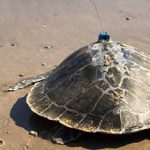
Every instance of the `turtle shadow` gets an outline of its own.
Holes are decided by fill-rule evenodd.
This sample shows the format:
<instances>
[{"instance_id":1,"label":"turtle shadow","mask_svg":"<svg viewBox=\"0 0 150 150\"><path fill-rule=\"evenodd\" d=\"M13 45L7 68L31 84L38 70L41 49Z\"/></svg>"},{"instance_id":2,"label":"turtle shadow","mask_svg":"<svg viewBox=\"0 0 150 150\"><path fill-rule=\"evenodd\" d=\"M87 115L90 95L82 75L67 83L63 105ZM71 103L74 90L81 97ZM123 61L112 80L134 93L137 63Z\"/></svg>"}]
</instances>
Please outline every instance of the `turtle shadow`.
<instances>
[{"instance_id":1,"label":"turtle shadow","mask_svg":"<svg viewBox=\"0 0 150 150\"><path fill-rule=\"evenodd\" d=\"M99 133L91 134L90 133L86 133L76 142L68 143L67 145L71 147L79 147L77 146L83 147L89 149L95 149L112 148L119 148L126 145L133 143L136 143L141 141L145 139L146 139L150 140L150 130L146 130L141 132L128 135L108 135Z\"/></svg>"},{"instance_id":2,"label":"turtle shadow","mask_svg":"<svg viewBox=\"0 0 150 150\"><path fill-rule=\"evenodd\" d=\"M15 104L13 106L10 112L10 116L14 121L16 125L21 127L28 131L28 132L33 131L37 132L39 137L44 138L44 139L51 138L51 134L54 129L54 127L58 126L58 123L53 121L51 121L39 116L32 112L26 102L26 99L27 95L26 95L23 97L19 98Z\"/></svg>"},{"instance_id":3,"label":"turtle shadow","mask_svg":"<svg viewBox=\"0 0 150 150\"><path fill-rule=\"evenodd\" d=\"M59 126L59 123L52 121L48 120L33 113L30 109L26 103L26 94L25 96L19 99L18 100L14 105L11 110L10 115L12 119L13 119L16 125L21 127L28 131L28 132L32 130L37 132L39 136L40 137L44 139L50 139L53 133L54 128L57 126ZM109 135L97 133L93 134L87 133L85 133L76 141L65 144L70 147L81 147L89 149L93 149L110 148L118 148L132 143L136 143L141 141L145 139L149 139L150 141L150 130L146 130L144 131L132 134L126 135Z\"/></svg>"}]
</instances>

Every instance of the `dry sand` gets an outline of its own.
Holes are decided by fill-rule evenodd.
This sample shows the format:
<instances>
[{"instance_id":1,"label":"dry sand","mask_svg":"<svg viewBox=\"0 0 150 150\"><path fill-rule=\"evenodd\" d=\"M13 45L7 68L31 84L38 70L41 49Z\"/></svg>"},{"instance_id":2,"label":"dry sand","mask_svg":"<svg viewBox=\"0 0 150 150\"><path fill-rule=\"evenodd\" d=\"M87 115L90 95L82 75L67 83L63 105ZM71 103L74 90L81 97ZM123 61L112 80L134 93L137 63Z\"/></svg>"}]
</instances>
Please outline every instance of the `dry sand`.
<instances>
[{"instance_id":1,"label":"dry sand","mask_svg":"<svg viewBox=\"0 0 150 150\"><path fill-rule=\"evenodd\" d=\"M30 87L16 92L6 93L2 92L10 85L21 79L50 70L60 63L68 54L80 47L97 40L97 36L101 29L96 12L89 0L0 0L0 136L6 143L0 146L0 150L52 150L66 150L73 149L77 150L88 149L114 149L123 150L127 149L144 150L150 150L150 131L148 130L137 134L117 137L99 134L93 135L88 134L84 136L77 141L66 145L55 145L48 141L39 137L33 137L27 133L31 130L39 130L41 131L48 126L53 126L53 123L47 121L32 115L32 113L26 105L24 96L28 93ZM114 40L119 40L136 47L150 56L150 0L114 0L110 1L100 0L95 0L103 22L103 30L109 32ZM24 77L19 77L19 74L24 74ZM129 17L128 21L125 19ZM43 47L48 46L47 49ZM43 62L46 65L42 65Z\"/></svg>"}]
</instances>

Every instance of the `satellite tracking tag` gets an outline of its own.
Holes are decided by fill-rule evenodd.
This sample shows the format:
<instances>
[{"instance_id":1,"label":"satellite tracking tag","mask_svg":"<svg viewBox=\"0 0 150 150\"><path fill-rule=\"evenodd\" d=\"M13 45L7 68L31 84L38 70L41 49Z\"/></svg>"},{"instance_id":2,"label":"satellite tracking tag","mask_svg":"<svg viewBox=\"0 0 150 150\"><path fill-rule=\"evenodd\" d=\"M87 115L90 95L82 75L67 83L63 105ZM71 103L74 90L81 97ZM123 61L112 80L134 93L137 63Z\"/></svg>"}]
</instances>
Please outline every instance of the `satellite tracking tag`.
<instances>
[{"instance_id":1,"label":"satellite tracking tag","mask_svg":"<svg viewBox=\"0 0 150 150\"><path fill-rule=\"evenodd\" d=\"M108 40L109 42L110 38L110 35L106 32L101 32L98 37L98 41L104 40Z\"/></svg>"}]
</instances>

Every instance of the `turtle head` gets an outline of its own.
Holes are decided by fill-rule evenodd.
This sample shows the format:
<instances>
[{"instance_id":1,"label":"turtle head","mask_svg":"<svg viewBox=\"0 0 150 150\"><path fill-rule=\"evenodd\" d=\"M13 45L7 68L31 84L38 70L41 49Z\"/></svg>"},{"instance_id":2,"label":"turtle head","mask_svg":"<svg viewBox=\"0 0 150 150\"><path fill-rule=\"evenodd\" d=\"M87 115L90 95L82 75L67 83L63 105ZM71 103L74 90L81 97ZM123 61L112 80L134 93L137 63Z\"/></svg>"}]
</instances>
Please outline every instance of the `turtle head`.
<instances>
[{"instance_id":1,"label":"turtle head","mask_svg":"<svg viewBox=\"0 0 150 150\"><path fill-rule=\"evenodd\" d=\"M110 39L110 35L106 32L100 32L99 36L98 37L98 42L105 41L109 41Z\"/></svg>"}]
</instances>

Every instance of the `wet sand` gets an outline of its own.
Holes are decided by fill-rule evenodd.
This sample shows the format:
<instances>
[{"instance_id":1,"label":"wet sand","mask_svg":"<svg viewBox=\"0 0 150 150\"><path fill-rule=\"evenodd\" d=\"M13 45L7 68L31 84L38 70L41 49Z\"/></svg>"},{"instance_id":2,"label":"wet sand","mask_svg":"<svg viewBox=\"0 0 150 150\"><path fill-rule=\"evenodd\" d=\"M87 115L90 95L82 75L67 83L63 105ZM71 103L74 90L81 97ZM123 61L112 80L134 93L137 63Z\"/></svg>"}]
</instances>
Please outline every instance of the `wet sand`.
<instances>
[{"instance_id":1,"label":"wet sand","mask_svg":"<svg viewBox=\"0 0 150 150\"><path fill-rule=\"evenodd\" d=\"M61 150L66 150L73 149L77 150L90 149L111 149L126 150L124 149L146 150L150 150L150 131L148 130L132 135L118 136L114 136L99 134L86 134L77 141L64 145L55 145L45 139L45 130L55 125L55 123L46 120L32 114L32 113L25 103L25 96L31 87L14 92L6 93L2 92L10 85L21 79L45 72L52 69L62 61L68 54L81 47L97 40L97 35L102 30L99 24L99 21L94 8L88 0L43 0L1 0L0 3L0 65L0 139L4 140L5 144L0 146L0 150L44 150ZM103 30L111 33L113 40L118 40L138 48L140 51L150 55L149 47L150 47L150 0L125 0L108 1L100 0L95 0L96 3L101 15ZM34 137L27 133L31 130L40 131L40 137ZM19 77L19 74L24 74L24 77ZM126 20L127 16L131 19ZM50 46L47 48L43 48L46 46ZM46 63L46 65L42 65L42 63Z\"/></svg>"}]
</instances>

